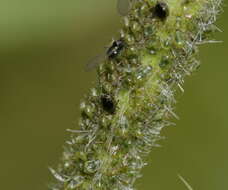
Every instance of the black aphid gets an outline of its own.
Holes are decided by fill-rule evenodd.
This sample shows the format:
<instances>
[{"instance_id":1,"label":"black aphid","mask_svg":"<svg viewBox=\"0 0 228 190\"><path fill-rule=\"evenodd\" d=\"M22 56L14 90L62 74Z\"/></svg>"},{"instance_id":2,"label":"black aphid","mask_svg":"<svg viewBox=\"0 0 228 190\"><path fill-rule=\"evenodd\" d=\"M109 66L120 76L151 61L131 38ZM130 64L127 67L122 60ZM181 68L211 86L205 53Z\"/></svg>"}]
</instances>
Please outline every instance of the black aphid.
<instances>
[{"instance_id":1,"label":"black aphid","mask_svg":"<svg viewBox=\"0 0 228 190\"><path fill-rule=\"evenodd\" d=\"M125 45L124 46L124 42L123 39L119 39L121 40L117 40L113 42L111 46L107 51L106 53L109 59L113 59L116 58L123 49Z\"/></svg>"},{"instance_id":2,"label":"black aphid","mask_svg":"<svg viewBox=\"0 0 228 190\"><path fill-rule=\"evenodd\" d=\"M153 12L153 16L158 18L162 20L165 20L169 15L169 9L168 5L164 2L158 2L152 10Z\"/></svg>"},{"instance_id":3,"label":"black aphid","mask_svg":"<svg viewBox=\"0 0 228 190\"><path fill-rule=\"evenodd\" d=\"M114 114L116 110L116 107L114 101L109 97L104 95L100 97L102 98L100 99L103 110L110 114Z\"/></svg>"}]
</instances>

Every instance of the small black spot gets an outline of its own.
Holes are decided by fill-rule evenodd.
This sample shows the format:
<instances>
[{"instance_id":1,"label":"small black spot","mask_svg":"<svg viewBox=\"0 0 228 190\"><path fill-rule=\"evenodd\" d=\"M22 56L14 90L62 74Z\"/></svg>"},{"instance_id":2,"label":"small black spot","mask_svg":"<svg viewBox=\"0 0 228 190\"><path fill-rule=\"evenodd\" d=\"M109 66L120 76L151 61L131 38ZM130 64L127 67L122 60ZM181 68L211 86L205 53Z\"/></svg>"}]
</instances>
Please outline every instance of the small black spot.
<instances>
[{"instance_id":1,"label":"small black spot","mask_svg":"<svg viewBox=\"0 0 228 190\"><path fill-rule=\"evenodd\" d=\"M114 100L113 102L112 98L105 95L101 96L101 103L103 110L109 113L110 114L114 114L116 110Z\"/></svg>"},{"instance_id":2,"label":"small black spot","mask_svg":"<svg viewBox=\"0 0 228 190\"><path fill-rule=\"evenodd\" d=\"M164 2L158 2L153 9L153 13L154 17L156 17L162 20L165 20L169 15L169 10L168 5Z\"/></svg>"},{"instance_id":3,"label":"small black spot","mask_svg":"<svg viewBox=\"0 0 228 190\"><path fill-rule=\"evenodd\" d=\"M116 58L123 49L125 45L124 46L124 42L123 39L119 39L119 40L114 41L111 46L107 51L106 53L109 59L113 59Z\"/></svg>"}]
</instances>

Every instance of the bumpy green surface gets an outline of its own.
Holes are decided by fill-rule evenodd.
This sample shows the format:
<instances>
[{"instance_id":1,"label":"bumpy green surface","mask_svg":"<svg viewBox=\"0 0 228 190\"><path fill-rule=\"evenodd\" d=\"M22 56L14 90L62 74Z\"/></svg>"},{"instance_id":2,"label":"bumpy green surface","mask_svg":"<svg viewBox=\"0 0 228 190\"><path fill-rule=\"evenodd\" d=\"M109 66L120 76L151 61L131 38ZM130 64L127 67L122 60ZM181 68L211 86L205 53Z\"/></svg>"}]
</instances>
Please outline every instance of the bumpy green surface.
<instances>
[{"instance_id":1,"label":"bumpy green surface","mask_svg":"<svg viewBox=\"0 0 228 190\"><path fill-rule=\"evenodd\" d=\"M80 129L71 131L72 135L65 148L62 160L56 171L52 169L50 170L58 181L51 189L58 190L132 190L135 180L140 177L141 170L145 165L144 156L151 151L152 147L158 146L157 141L161 139L160 132L163 127L170 125L169 117L177 117L173 110L175 90L179 88L183 92L183 78L197 69L199 65L196 55L198 50L197 45L207 42L211 32L217 29L213 24L220 8L221 0L139 0L132 2L131 9L127 16L123 18L123 27L118 38L124 40L124 47L115 58L108 58L99 65L98 72L98 82L97 87L91 90L81 105ZM166 14L164 18L155 9L158 3L162 4Z\"/></svg>"}]
</instances>

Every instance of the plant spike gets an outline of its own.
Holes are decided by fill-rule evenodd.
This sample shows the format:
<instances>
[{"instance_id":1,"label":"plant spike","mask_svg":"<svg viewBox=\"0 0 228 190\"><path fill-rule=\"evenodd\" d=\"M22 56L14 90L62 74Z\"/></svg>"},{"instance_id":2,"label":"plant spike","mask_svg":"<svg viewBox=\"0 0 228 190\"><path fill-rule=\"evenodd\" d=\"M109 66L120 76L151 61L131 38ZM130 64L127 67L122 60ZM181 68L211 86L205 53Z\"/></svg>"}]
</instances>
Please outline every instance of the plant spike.
<instances>
[{"instance_id":1,"label":"plant spike","mask_svg":"<svg viewBox=\"0 0 228 190\"><path fill-rule=\"evenodd\" d=\"M81 104L81 115L79 123L80 129L68 130L71 134L70 140L66 144L61 162L56 170L50 169L57 181L50 189L55 190L133 190L136 179L141 176L141 169L146 165L144 158L154 147L158 146L158 142L161 138L160 133L163 127L171 125L169 121L171 117L179 118L173 111L176 89L183 91L184 76L189 75L199 67L197 56L198 49L197 45L210 42L210 34L218 29L214 23L219 12L222 0L132 0L129 12L123 19L123 27L118 37L108 49L106 59L97 67L98 83L96 87L92 89Z\"/></svg>"}]
</instances>

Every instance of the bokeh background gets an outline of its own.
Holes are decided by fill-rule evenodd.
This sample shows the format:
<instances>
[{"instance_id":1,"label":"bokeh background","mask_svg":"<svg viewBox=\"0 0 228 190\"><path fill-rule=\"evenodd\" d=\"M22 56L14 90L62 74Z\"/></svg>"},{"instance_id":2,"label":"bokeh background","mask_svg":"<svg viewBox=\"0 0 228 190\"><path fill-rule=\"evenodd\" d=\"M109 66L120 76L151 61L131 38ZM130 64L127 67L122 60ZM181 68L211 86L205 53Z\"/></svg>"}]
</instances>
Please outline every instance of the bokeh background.
<instances>
[{"instance_id":1,"label":"bokeh background","mask_svg":"<svg viewBox=\"0 0 228 190\"><path fill-rule=\"evenodd\" d=\"M120 27L120 18L116 12L116 0L70 0L66 1L54 0L33 1L25 0L1 0L0 7L0 189L9 190L45 190L52 177L48 170L48 166L56 166L62 153L62 146L69 135L65 130L74 126L79 114L79 104L84 95L96 80L95 72L85 72L84 69L87 62L93 57L103 52L104 48L117 33ZM181 119L176 122L177 126L166 128L163 133L167 138L161 142L162 147L154 149L148 159L149 164L143 171L144 177L137 181L137 187L142 190L185 190L186 188L178 178L177 173L183 175L196 190L228 190L228 137L228 74L227 52L228 46L228 8L224 7L225 12L219 17L218 26L225 32L216 34L216 39L225 41L221 44L209 44L201 48L200 56L202 61L202 66L199 71L186 80L184 95L178 97L177 112Z\"/></svg>"}]
</instances>

